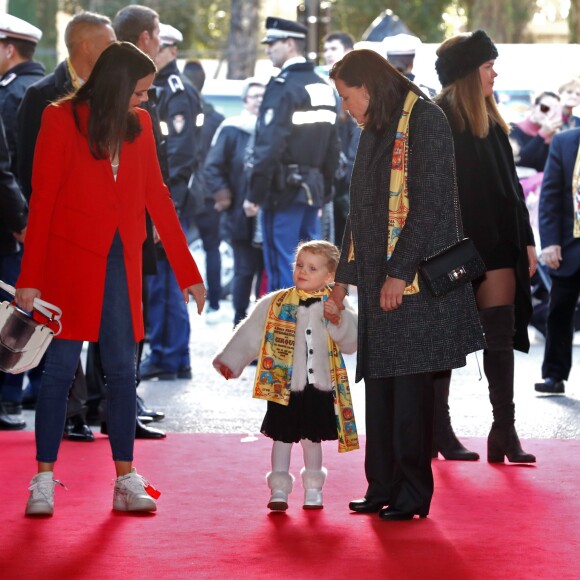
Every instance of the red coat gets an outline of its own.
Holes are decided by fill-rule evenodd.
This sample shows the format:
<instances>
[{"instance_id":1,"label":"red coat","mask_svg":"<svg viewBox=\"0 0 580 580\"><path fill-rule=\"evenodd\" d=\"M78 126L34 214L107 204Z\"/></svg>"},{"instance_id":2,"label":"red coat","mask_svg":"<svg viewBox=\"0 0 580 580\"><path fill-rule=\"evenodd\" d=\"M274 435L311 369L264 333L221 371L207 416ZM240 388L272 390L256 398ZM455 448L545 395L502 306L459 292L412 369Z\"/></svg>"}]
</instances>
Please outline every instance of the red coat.
<instances>
[{"instance_id":1,"label":"red coat","mask_svg":"<svg viewBox=\"0 0 580 580\"><path fill-rule=\"evenodd\" d=\"M98 340L103 300L107 257L115 232L119 230L123 245L135 341L141 340L144 335L142 308L142 246L146 236L145 209L149 212L159 233L180 287L184 288L203 281L190 252L171 199L160 172L149 113L140 109L136 110L143 130L135 142L123 142L117 179L115 182L109 160L96 160L90 153L87 140L79 131L74 123L71 102L58 106L51 105L45 109L35 151L29 221L21 272L16 287L40 289L42 298L62 308L62 332L59 338L92 341ZM81 124L86 125L89 107L83 106L79 109Z\"/></svg>"}]
</instances>

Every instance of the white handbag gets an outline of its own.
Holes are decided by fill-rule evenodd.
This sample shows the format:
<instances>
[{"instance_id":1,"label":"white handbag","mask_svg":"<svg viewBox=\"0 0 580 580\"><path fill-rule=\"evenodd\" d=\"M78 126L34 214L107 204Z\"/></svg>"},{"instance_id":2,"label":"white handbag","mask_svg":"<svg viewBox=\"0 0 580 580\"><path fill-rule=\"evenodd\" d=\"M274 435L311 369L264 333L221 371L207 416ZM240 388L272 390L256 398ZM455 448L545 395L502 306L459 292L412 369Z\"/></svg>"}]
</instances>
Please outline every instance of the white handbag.
<instances>
[{"instance_id":1,"label":"white handbag","mask_svg":"<svg viewBox=\"0 0 580 580\"><path fill-rule=\"evenodd\" d=\"M62 328L60 320L62 313L60 308L39 298L34 298L34 310L41 314L47 321L40 322L11 302L5 301L0 304L0 370L14 375L36 367L40 362L53 337L58 335ZM0 280L0 288L15 297L15 288Z\"/></svg>"}]
</instances>

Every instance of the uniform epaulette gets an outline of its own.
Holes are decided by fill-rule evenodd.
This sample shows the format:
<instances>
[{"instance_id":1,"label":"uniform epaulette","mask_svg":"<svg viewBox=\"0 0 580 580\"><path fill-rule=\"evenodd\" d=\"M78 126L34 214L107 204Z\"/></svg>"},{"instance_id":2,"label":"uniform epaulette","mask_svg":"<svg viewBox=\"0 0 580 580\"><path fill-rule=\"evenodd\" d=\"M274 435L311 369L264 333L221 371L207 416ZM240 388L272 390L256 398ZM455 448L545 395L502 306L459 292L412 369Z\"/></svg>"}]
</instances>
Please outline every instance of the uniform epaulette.
<instances>
[{"instance_id":1,"label":"uniform epaulette","mask_svg":"<svg viewBox=\"0 0 580 580\"><path fill-rule=\"evenodd\" d=\"M12 81L14 81L17 77L16 72L15 74L14 72L10 74L5 78L0 81L0 86L4 87L9 85Z\"/></svg>"},{"instance_id":2,"label":"uniform epaulette","mask_svg":"<svg viewBox=\"0 0 580 580\"><path fill-rule=\"evenodd\" d=\"M278 76L274 80L274 82L278 83L283 84L286 82L286 79L287 78Z\"/></svg>"},{"instance_id":3,"label":"uniform epaulette","mask_svg":"<svg viewBox=\"0 0 580 580\"><path fill-rule=\"evenodd\" d=\"M169 86L172 92L175 93L179 91L184 91L185 89L184 85L181 79L178 75L170 75L167 80Z\"/></svg>"}]
</instances>

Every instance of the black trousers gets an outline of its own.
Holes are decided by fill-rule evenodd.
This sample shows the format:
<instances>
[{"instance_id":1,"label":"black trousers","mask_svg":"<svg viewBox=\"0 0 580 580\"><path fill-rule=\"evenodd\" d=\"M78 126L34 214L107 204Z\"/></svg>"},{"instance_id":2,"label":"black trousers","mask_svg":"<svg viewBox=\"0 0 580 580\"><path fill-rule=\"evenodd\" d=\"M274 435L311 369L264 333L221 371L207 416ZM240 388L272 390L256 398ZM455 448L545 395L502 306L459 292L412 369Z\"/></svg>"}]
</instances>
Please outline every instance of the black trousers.
<instances>
[{"instance_id":1,"label":"black trousers","mask_svg":"<svg viewBox=\"0 0 580 580\"><path fill-rule=\"evenodd\" d=\"M542 378L550 377L559 380L567 380L571 369L572 361L572 349L574 333L574 314L580 293L580 270L573 275L568 277L551 276L552 284L548 309L546 338L544 358L542 369Z\"/></svg>"},{"instance_id":2,"label":"black trousers","mask_svg":"<svg viewBox=\"0 0 580 580\"><path fill-rule=\"evenodd\" d=\"M390 378L365 380L366 424L365 472L368 483L367 499L384 503L395 509L408 513L428 513L433 491L433 477L431 467L431 450L434 406L433 373L423 373Z\"/></svg>"}]
</instances>

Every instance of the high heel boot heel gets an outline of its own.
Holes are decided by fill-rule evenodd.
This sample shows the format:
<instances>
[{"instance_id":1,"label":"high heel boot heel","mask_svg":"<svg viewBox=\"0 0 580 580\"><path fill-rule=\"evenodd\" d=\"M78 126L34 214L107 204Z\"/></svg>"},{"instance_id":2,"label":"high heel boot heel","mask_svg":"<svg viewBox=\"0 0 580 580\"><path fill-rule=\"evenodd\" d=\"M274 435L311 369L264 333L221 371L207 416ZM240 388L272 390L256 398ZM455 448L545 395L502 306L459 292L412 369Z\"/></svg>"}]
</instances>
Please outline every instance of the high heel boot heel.
<instances>
[{"instance_id":1,"label":"high heel boot heel","mask_svg":"<svg viewBox=\"0 0 580 580\"><path fill-rule=\"evenodd\" d=\"M525 452L522 448L514 424L506 427L501 427L493 426L489 434L487 444L487 461L490 463L503 463L506 456L510 463L536 463L536 458L533 454Z\"/></svg>"}]
</instances>

